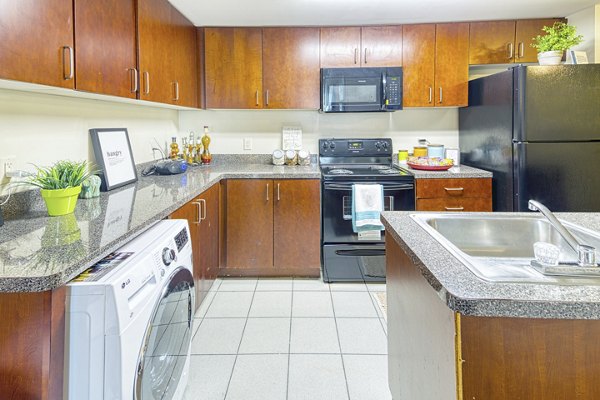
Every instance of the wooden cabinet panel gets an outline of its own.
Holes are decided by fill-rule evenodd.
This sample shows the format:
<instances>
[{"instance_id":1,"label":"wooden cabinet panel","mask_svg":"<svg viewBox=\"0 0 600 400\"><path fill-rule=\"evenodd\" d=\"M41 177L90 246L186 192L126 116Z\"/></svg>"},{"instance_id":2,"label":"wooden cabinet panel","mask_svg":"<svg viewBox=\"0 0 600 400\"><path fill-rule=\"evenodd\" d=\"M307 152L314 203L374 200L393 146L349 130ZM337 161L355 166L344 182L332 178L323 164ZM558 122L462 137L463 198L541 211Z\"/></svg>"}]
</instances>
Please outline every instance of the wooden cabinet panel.
<instances>
[{"instance_id":1,"label":"wooden cabinet panel","mask_svg":"<svg viewBox=\"0 0 600 400\"><path fill-rule=\"evenodd\" d=\"M198 232L200 252L198 261L202 272L202 281L200 289L204 298L218 274L220 248L219 243L220 197L220 185L216 184L201 194L196 201L200 203Z\"/></svg>"},{"instance_id":2,"label":"wooden cabinet panel","mask_svg":"<svg viewBox=\"0 0 600 400\"><path fill-rule=\"evenodd\" d=\"M274 265L278 267L313 269L319 272L320 266L320 180L274 180L275 195L274 212Z\"/></svg>"},{"instance_id":3,"label":"wooden cabinet panel","mask_svg":"<svg viewBox=\"0 0 600 400\"><path fill-rule=\"evenodd\" d=\"M320 105L319 97L320 85L319 58L319 28L263 28L263 88L265 95L264 104L265 108L318 109Z\"/></svg>"},{"instance_id":4,"label":"wooden cabinet panel","mask_svg":"<svg viewBox=\"0 0 600 400\"><path fill-rule=\"evenodd\" d=\"M434 72L435 68L435 41L436 37L434 24L423 24L419 25L403 25L403 107L421 107L433 105Z\"/></svg>"},{"instance_id":5,"label":"wooden cabinet panel","mask_svg":"<svg viewBox=\"0 0 600 400\"><path fill-rule=\"evenodd\" d=\"M394 26L374 26L361 28L361 36L362 50L361 52L362 66L367 67L391 67L402 66L402 25Z\"/></svg>"},{"instance_id":6,"label":"wooden cabinet panel","mask_svg":"<svg viewBox=\"0 0 600 400\"><path fill-rule=\"evenodd\" d=\"M435 98L436 106L468 106L469 46L469 23L451 23L449 24L436 24L436 33Z\"/></svg>"},{"instance_id":7,"label":"wooden cabinet panel","mask_svg":"<svg viewBox=\"0 0 600 400\"><path fill-rule=\"evenodd\" d=\"M76 29L75 36L76 89L91 92L131 98L137 98L136 70L137 66L136 43L136 22L135 5L133 0L108 0L99 2L94 0L75 0L74 7Z\"/></svg>"},{"instance_id":8,"label":"wooden cabinet panel","mask_svg":"<svg viewBox=\"0 0 600 400\"><path fill-rule=\"evenodd\" d=\"M267 269L273 267L273 181L261 179L230 179L225 183L226 191L226 257L225 264L226 268L256 268Z\"/></svg>"},{"instance_id":9,"label":"wooden cabinet panel","mask_svg":"<svg viewBox=\"0 0 600 400\"><path fill-rule=\"evenodd\" d=\"M491 178L457 178L439 179L420 179L416 180L416 198L428 198L449 197L453 198L460 197L486 197L491 195Z\"/></svg>"},{"instance_id":10,"label":"wooden cabinet panel","mask_svg":"<svg viewBox=\"0 0 600 400\"><path fill-rule=\"evenodd\" d=\"M69 60L74 57L73 46L73 7L72 0L0 0L0 74L0 78L68 88L74 88L74 67Z\"/></svg>"},{"instance_id":11,"label":"wooden cabinet panel","mask_svg":"<svg viewBox=\"0 0 600 400\"><path fill-rule=\"evenodd\" d=\"M547 26L551 26L556 22L565 21L561 19L536 19L532 20L516 20L515 51L515 62L537 62L537 50L530 46L534 37L540 34L544 34L542 27Z\"/></svg>"},{"instance_id":12,"label":"wooden cabinet panel","mask_svg":"<svg viewBox=\"0 0 600 400\"><path fill-rule=\"evenodd\" d=\"M262 108L262 28L205 28L205 80L206 104L207 108L233 108L243 109Z\"/></svg>"},{"instance_id":13,"label":"wooden cabinet panel","mask_svg":"<svg viewBox=\"0 0 600 400\"><path fill-rule=\"evenodd\" d=\"M190 22L176 9L172 7L171 21L174 31L174 39L172 42L172 52L173 56L172 67L173 74L171 78L173 82L175 92L173 104L190 107L198 107L198 92L197 44L196 40L197 34L195 26Z\"/></svg>"},{"instance_id":14,"label":"wooden cabinet panel","mask_svg":"<svg viewBox=\"0 0 600 400\"><path fill-rule=\"evenodd\" d=\"M321 68L352 67L360 67L361 31L361 27L325 27L320 29L321 44L320 45L320 52Z\"/></svg>"},{"instance_id":15,"label":"wooden cabinet panel","mask_svg":"<svg viewBox=\"0 0 600 400\"><path fill-rule=\"evenodd\" d=\"M173 37L173 28L171 22L171 16L172 6L165 0L138 0L138 46L140 75L140 99L165 103L172 103L174 98L173 75L173 53L171 49Z\"/></svg>"},{"instance_id":16,"label":"wooden cabinet panel","mask_svg":"<svg viewBox=\"0 0 600 400\"><path fill-rule=\"evenodd\" d=\"M492 212L492 202L490 197L461 197L457 198L448 197L444 198L416 199L416 210L421 211L462 211L469 212L467 211Z\"/></svg>"},{"instance_id":17,"label":"wooden cabinet panel","mask_svg":"<svg viewBox=\"0 0 600 400\"><path fill-rule=\"evenodd\" d=\"M500 64L513 62L515 50L514 46L515 38L515 21L498 21L476 22L470 23L469 64Z\"/></svg>"}]
</instances>

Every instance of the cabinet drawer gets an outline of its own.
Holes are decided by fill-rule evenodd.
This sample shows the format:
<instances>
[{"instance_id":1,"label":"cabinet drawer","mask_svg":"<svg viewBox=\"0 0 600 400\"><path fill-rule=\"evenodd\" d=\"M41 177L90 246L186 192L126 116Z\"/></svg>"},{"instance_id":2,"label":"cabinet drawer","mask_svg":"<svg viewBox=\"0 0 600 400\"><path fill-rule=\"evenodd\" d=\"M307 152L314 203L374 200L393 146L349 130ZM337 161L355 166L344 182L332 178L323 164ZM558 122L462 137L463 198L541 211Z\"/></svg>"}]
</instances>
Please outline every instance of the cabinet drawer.
<instances>
[{"instance_id":1,"label":"cabinet drawer","mask_svg":"<svg viewBox=\"0 0 600 400\"><path fill-rule=\"evenodd\" d=\"M491 198L491 178L467 178L459 179L451 178L449 179L420 179L416 180L416 195L417 199L422 198L455 198L482 197Z\"/></svg>"},{"instance_id":2,"label":"cabinet drawer","mask_svg":"<svg viewBox=\"0 0 600 400\"><path fill-rule=\"evenodd\" d=\"M491 197L477 197L464 197L454 198L447 197L443 198L417 199L416 204L416 211L468 211L491 212L492 210Z\"/></svg>"}]
</instances>

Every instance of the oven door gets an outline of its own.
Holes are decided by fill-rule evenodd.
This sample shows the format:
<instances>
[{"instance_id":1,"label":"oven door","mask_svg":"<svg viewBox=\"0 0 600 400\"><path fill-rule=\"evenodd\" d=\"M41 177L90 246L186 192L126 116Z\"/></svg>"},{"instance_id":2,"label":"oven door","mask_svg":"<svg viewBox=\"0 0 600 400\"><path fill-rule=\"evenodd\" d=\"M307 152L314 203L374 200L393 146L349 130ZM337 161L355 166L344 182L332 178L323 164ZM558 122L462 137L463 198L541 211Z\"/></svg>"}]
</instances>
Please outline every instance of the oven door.
<instances>
[{"instance_id":1,"label":"oven door","mask_svg":"<svg viewBox=\"0 0 600 400\"><path fill-rule=\"evenodd\" d=\"M376 241L367 241L358 239L358 234L353 232L352 223L352 182L324 182L322 193L322 215L323 243L328 244L343 243L347 244L354 243L383 243L383 232L381 240ZM409 211L415 209L415 195L413 182L403 182L384 181L375 183L383 185L384 195L384 211Z\"/></svg>"},{"instance_id":2,"label":"oven door","mask_svg":"<svg viewBox=\"0 0 600 400\"><path fill-rule=\"evenodd\" d=\"M378 244L356 245L346 245L342 244L328 245L323 245L323 279L327 282L339 282L343 281L356 282L385 282L386 273L385 258L385 244Z\"/></svg>"}]
</instances>

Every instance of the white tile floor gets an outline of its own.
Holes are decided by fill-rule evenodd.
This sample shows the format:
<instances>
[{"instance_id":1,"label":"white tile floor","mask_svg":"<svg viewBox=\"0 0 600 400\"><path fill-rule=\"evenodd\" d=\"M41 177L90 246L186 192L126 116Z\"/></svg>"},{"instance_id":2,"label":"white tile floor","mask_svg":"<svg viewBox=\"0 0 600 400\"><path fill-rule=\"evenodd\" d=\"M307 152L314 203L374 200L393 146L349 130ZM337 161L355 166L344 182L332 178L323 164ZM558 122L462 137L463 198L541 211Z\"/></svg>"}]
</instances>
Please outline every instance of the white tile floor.
<instances>
[{"instance_id":1,"label":"white tile floor","mask_svg":"<svg viewBox=\"0 0 600 400\"><path fill-rule=\"evenodd\" d=\"M315 279L223 279L215 282L211 291L196 314L189 382L184 398L190 400L392 400L387 385L387 344L385 322L374 297L374 292L385 291L384 284L327 284Z\"/></svg>"}]
</instances>

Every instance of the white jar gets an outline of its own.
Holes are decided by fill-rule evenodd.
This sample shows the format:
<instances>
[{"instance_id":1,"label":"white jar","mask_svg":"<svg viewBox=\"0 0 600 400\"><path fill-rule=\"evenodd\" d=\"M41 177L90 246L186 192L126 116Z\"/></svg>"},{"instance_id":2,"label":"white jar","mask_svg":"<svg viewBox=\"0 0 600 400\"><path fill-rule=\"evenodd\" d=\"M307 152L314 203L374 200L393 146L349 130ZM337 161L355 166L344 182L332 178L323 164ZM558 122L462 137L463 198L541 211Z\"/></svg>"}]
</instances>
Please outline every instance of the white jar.
<instances>
[{"instance_id":1,"label":"white jar","mask_svg":"<svg viewBox=\"0 0 600 400\"><path fill-rule=\"evenodd\" d=\"M285 161L284 151L278 149L274 151L272 155L272 163L275 165L284 165Z\"/></svg>"}]
</instances>

